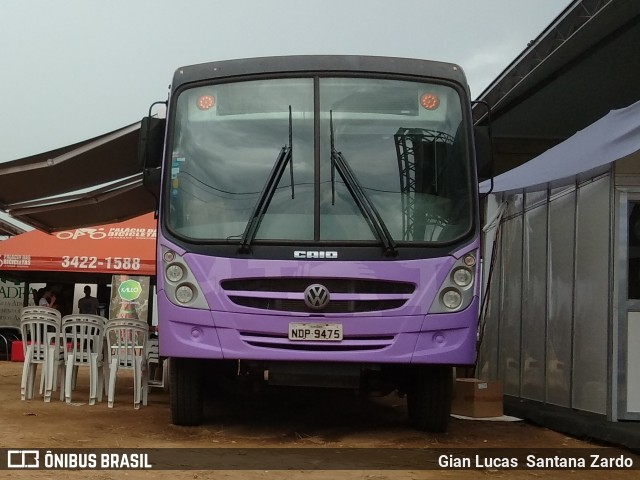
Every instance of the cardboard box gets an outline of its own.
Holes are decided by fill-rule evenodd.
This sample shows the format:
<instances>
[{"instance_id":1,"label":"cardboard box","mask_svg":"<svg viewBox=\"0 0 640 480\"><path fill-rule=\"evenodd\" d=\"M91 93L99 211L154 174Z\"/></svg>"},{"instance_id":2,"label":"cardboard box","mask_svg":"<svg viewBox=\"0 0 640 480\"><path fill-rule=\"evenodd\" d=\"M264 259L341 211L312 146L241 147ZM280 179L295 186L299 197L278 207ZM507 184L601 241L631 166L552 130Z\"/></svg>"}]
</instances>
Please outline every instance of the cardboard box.
<instances>
[{"instance_id":1,"label":"cardboard box","mask_svg":"<svg viewBox=\"0 0 640 480\"><path fill-rule=\"evenodd\" d=\"M454 388L454 396L452 404L451 413L458 415L477 418L498 417L503 415L503 393L501 381L486 381L473 378L456 378Z\"/></svg>"}]
</instances>

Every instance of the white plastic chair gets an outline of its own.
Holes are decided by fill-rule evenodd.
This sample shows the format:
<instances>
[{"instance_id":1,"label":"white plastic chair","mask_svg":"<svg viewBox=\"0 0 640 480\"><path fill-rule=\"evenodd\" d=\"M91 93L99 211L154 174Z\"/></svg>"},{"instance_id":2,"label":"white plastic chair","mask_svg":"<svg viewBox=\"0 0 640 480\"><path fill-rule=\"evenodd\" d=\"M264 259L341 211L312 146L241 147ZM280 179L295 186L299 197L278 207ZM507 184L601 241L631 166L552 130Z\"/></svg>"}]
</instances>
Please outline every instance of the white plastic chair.
<instances>
[{"instance_id":1,"label":"white plastic chair","mask_svg":"<svg viewBox=\"0 0 640 480\"><path fill-rule=\"evenodd\" d=\"M161 359L159 355L159 346L157 338L147 340L147 360L148 384L149 388L160 388L167 392L168 386L168 371L166 359Z\"/></svg>"},{"instance_id":2,"label":"white plastic chair","mask_svg":"<svg viewBox=\"0 0 640 480\"><path fill-rule=\"evenodd\" d=\"M66 403L71 403L71 398L74 380L78 368L82 366L89 366L89 377L90 383L89 404L94 405L97 399L102 402L104 382L104 344L105 318L96 315L80 314L66 315L62 320L62 329L64 341L69 345L65 361L66 366L65 385L64 389Z\"/></svg>"},{"instance_id":3,"label":"white plastic chair","mask_svg":"<svg viewBox=\"0 0 640 480\"><path fill-rule=\"evenodd\" d=\"M106 325L105 335L107 339L107 345L109 372L108 407L113 408L116 378L119 369L127 369L134 371L134 408L139 409L141 400L143 405L147 405L148 386L147 369L147 350L148 326L145 321L129 319L109 319Z\"/></svg>"},{"instance_id":4,"label":"white plastic chair","mask_svg":"<svg viewBox=\"0 0 640 480\"><path fill-rule=\"evenodd\" d=\"M51 392L57 388L58 378L62 378L62 370L64 366L64 345L60 338L61 326L61 316L59 311L48 307L26 307L21 310L21 328L24 356L24 361L21 385L21 400L33 398L34 383L38 364L42 365L40 393L44 393L44 401L49 402L51 398ZM60 383L60 399L64 399L64 385Z\"/></svg>"}]
</instances>

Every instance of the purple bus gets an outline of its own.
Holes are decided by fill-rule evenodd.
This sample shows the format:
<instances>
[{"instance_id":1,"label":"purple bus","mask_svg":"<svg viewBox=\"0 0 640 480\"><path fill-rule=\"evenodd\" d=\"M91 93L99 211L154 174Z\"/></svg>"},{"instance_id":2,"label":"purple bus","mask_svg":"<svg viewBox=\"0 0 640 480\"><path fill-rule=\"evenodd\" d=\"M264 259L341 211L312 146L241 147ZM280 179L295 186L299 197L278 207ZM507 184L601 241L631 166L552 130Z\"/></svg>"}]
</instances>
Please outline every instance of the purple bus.
<instances>
[{"instance_id":1,"label":"purple bus","mask_svg":"<svg viewBox=\"0 0 640 480\"><path fill-rule=\"evenodd\" d=\"M374 394L406 393L410 423L420 430L446 431L450 410L454 366L475 363L478 308L479 221L475 146L468 86L461 67L446 63L398 58L347 56L291 56L214 62L178 68L171 83L166 119L145 118L140 143L147 187L158 187L157 284L160 354L170 359L171 422L180 425L197 425L203 422L203 402L207 384L241 378L269 385L348 388Z\"/></svg>"}]
</instances>

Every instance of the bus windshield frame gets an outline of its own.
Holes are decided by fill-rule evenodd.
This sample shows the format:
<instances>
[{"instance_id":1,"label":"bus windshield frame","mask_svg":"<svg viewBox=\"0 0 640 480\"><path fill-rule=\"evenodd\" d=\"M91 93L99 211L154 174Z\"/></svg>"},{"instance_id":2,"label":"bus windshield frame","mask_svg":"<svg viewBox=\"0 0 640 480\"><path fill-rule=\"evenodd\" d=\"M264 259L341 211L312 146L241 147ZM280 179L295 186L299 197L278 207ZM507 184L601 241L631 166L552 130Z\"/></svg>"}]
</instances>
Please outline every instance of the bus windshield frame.
<instances>
[{"instance_id":1,"label":"bus windshield frame","mask_svg":"<svg viewBox=\"0 0 640 480\"><path fill-rule=\"evenodd\" d=\"M222 80L184 85L174 93L169 111L168 164L166 171L164 210L167 230L178 239L191 244L284 244L292 242L332 245L381 245L389 252L398 247L439 246L460 242L474 230L474 174L470 127L465 119L466 92L455 82L399 76L313 74L302 76L253 76L234 81ZM246 232L255 222L248 243ZM260 200L265 204L256 212Z\"/></svg>"}]
</instances>

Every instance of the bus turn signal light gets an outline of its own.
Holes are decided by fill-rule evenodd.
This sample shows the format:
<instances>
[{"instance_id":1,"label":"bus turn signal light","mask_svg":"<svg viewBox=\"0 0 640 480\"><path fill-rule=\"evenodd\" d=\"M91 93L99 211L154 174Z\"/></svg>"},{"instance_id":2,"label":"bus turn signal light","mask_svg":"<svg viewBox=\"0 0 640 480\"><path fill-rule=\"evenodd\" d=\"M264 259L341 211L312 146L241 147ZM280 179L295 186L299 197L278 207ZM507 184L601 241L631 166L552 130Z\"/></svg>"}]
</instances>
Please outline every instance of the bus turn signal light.
<instances>
[{"instance_id":1,"label":"bus turn signal light","mask_svg":"<svg viewBox=\"0 0 640 480\"><path fill-rule=\"evenodd\" d=\"M435 110L439 107L440 101L436 95L432 93L423 93L420 98L420 104L424 109L429 110Z\"/></svg>"},{"instance_id":2,"label":"bus turn signal light","mask_svg":"<svg viewBox=\"0 0 640 480\"><path fill-rule=\"evenodd\" d=\"M211 95L201 95L198 99L196 104L198 109L203 110L208 110L214 107L215 103L215 98Z\"/></svg>"}]
</instances>

